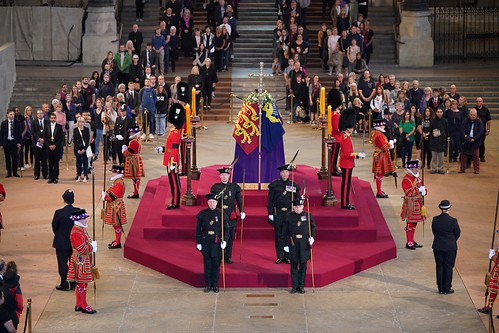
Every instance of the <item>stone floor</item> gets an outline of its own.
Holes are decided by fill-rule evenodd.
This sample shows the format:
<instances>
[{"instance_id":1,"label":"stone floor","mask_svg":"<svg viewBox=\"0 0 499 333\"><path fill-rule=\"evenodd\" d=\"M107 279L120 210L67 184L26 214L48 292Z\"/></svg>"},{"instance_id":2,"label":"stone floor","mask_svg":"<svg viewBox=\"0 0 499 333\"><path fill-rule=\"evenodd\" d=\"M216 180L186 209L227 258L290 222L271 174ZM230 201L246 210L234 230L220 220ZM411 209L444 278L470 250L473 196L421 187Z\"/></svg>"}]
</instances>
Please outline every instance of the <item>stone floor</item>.
<instances>
[{"instance_id":1,"label":"stone floor","mask_svg":"<svg viewBox=\"0 0 499 333\"><path fill-rule=\"evenodd\" d=\"M418 228L417 239L425 248L415 251L405 250L403 226L398 217L401 191L391 181L385 181L384 188L391 198L380 203L398 247L398 258L313 292L310 286L305 295L292 295L283 289L233 289L217 294L205 294L198 290L124 259L121 250L110 251L104 246L113 237L110 228L105 227L103 239L100 219L96 220L96 235L99 245L97 261L102 277L89 291L89 300L99 312L95 315L89 316L73 312L74 298L73 293L56 291L57 277L55 254L51 246L52 235L50 224L53 210L62 205L61 194L68 187L76 192L76 205L92 210L91 183L73 183L74 168L70 162L69 170L63 170L60 183L55 185L33 180L26 170L22 179L5 179L4 184L8 194L2 210L6 227L0 245L2 257L16 260L19 265L24 296L33 298L33 321L35 332L237 332L257 331L297 332L481 332L485 330L483 321L474 308L483 305L483 276L488 264L486 256L492 227L497 176L492 171L499 165L496 161L498 136L493 134L488 141L488 158L479 176L456 173L456 165L451 165L448 175L425 175L429 194L426 200L430 216L437 214L436 204L443 198L449 198L454 206L451 213L459 219L462 231L454 284L455 294L443 296L436 293L431 245L432 239L430 225ZM208 130L199 132L199 165L230 162L233 146L226 143L231 131L230 124L209 124ZM318 165L320 134L305 125L294 126L286 125L286 143L288 156L300 147L299 163ZM150 178L163 174L162 157L153 153L153 142L144 144L145 165ZM370 180L370 160L359 161L353 175ZM96 194L102 189L103 163L96 163ZM126 200L128 215L133 216L138 202ZM360 138L354 139L357 149L361 147ZM96 201L96 211L99 216L100 202ZM366 152L372 148L366 144Z\"/></svg>"},{"instance_id":2,"label":"stone floor","mask_svg":"<svg viewBox=\"0 0 499 333\"><path fill-rule=\"evenodd\" d=\"M434 263L431 248L432 238L430 222L417 227L417 241L425 247L414 251L405 250L405 236L399 216L402 191L389 179L385 180L384 189L391 198L379 201L398 248L398 258L314 291L309 285L306 295L291 295L286 289L228 289L217 294L208 294L125 259L122 250L109 251L105 246L113 237L111 227L102 228L100 194L103 187L103 162L97 161L95 188L96 236L99 246L96 259L102 278L89 286L88 301L99 311L93 316L73 312L74 294L53 289L58 282L55 252L51 247L52 235L50 224L54 210L63 206L61 196L66 188L74 189L76 196L75 204L92 212L92 184L74 183L75 166L70 154L67 168L64 160L61 165L60 184L54 185L32 180L32 169L25 170L23 179L1 179L8 194L2 208L5 228L0 245L0 255L7 260L14 260L18 263L24 297L33 299L33 320L34 332L308 332L485 332L487 326L486 317L477 313L475 308L483 306L483 278L488 266L487 256L493 227L498 180L495 170L498 166L499 134L493 127L491 136L487 138L487 162L482 165L480 175L457 174L458 164L451 164L447 175L425 175L428 192L426 203L430 217L439 213L437 206L441 199L448 199L454 204L450 214L458 218L462 230L453 285L456 293L452 295L440 295L436 292ZM231 137L232 125L221 123L207 123L208 130L198 132L198 166L231 162L234 146ZM306 125L286 125L285 145L288 160L299 148L298 163L320 166L320 133ZM153 152L156 140L144 144L143 153L148 177L155 178L163 174L162 157ZM353 175L369 181L373 178L370 171L370 158L358 161ZM133 217L139 201L126 200L128 215ZM354 138L355 150L361 150L361 137ZM0 176L5 174L4 164L0 163ZM373 152L367 143L365 149L368 156Z\"/></svg>"}]
</instances>

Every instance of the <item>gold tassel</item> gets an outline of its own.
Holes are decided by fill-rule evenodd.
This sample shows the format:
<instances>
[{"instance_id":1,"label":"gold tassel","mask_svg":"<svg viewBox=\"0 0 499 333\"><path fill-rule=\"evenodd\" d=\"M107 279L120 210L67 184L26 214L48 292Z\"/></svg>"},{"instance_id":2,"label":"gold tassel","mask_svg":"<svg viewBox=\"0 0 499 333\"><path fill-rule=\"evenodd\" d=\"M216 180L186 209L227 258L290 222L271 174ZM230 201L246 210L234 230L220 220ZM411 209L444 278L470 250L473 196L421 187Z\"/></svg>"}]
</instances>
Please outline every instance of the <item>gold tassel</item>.
<instances>
[{"instance_id":1,"label":"gold tassel","mask_svg":"<svg viewBox=\"0 0 499 333\"><path fill-rule=\"evenodd\" d=\"M97 266L92 266L91 270L93 279L96 280L96 279L100 279L100 273Z\"/></svg>"}]
</instances>

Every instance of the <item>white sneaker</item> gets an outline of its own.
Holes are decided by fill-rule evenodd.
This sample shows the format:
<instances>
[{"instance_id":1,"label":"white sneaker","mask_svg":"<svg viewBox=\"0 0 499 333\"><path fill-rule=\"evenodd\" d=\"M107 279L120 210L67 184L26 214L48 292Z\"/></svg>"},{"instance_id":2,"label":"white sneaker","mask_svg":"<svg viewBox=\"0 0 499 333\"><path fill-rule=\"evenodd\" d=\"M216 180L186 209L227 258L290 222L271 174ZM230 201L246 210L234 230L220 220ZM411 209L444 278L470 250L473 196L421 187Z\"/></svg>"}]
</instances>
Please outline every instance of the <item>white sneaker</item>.
<instances>
[{"instance_id":1,"label":"white sneaker","mask_svg":"<svg viewBox=\"0 0 499 333\"><path fill-rule=\"evenodd\" d=\"M31 168L31 165L29 164L25 164L24 167L27 168Z\"/></svg>"},{"instance_id":2,"label":"white sneaker","mask_svg":"<svg viewBox=\"0 0 499 333\"><path fill-rule=\"evenodd\" d=\"M76 182L81 182L81 177L78 177L76 180Z\"/></svg>"},{"instance_id":3,"label":"white sneaker","mask_svg":"<svg viewBox=\"0 0 499 333\"><path fill-rule=\"evenodd\" d=\"M149 134L149 139L154 139L154 135L153 134Z\"/></svg>"},{"instance_id":4,"label":"white sneaker","mask_svg":"<svg viewBox=\"0 0 499 333\"><path fill-rule=\"evenodd\" d=\"M145 133L141 135L141 139L144 140L146 139L146 134Z\"/></svg>"},{"instance_id":5,"label":"white sneaker","mask_svg":"<svg viewBox=\"0 0 499 333\"><path fill-rule=\"evenodd\" d=\"M88 182L88 178L85 176L83 179L83 183L87 183Z\"/></svg>"},{"instance_id":6,"label":"white sneaker","mask_svg":"<svg viewBox=\"0 0 499 333\"><path fill-rule=\"evenodd\" d=\"M23 171L26 169L23 167L21 167L20 170Z\"/></svg>"}]
</instances>

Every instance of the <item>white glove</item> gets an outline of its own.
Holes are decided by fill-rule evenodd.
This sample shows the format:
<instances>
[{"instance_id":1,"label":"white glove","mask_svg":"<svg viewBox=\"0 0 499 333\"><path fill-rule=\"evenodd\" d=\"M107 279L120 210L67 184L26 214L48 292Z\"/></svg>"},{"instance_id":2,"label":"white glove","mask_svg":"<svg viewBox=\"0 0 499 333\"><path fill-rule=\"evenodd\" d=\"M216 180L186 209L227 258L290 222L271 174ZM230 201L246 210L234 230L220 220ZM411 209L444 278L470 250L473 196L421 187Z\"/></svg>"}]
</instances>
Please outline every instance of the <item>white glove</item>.
<instances>
[{"instance_id":1,"label":"white glove","mask_svg":"<svg viewBox=\"0 0 499 333\"><path fill-rule=\"evenodd\" d=\"M97 240L96 242L95 240L91 242L92 248L92 250L95 254L97 251Z\"/></svg>"},{"instance_id":2,"label":"white glove","mask_svg":"<svg viewBox=\"0 0 499 333\"><path fill-rule=\"evenodd\" d=\"M366 156L365 152L359 152L358 154L359 158L364 159Z\"/></svg>"},{"instance_id":3,"label":"white glove","mask_svg":"<svg viewBox=\"0 0 499 333\"><path fill-rule=\"evenodd\" d=\"M158 146L154 148L157 153L159 154L163 152L163 147L159 146Z\"/></svg>"},{"instance_id":4,"label":"white glove","mask_svg":"<svg viewBox=\"0 0 499 333\"><path fill-rule=\"evenodd\" d=\"M308 239L310 246L312 246L315 241L313 237L311 237Z\"/></svg>"},{"instance_id":5,"label":"white glove","mask_svg":"<svg viewBox=\"0 0 499 333\"><path fill-rule=\"evenodd\" d=\"M102 200L104 201L106 196L106 192L104 190L102 193Z\"/></svg>"},{"instance_id":6,"label":"white glove","mask_svg":"<svg viewBox=\"0 0 499 333\"><path fill-rule=\"evenodd\" d=\"M424 185L422 187L421 185L418 189L421 195L424 196L426 195L426 189Z\"/></svg>"},{"instance_id":7,"label":"white glove","mask_svg":"<svg viewBox=\"0 0 499 333\"><path fill-rule=\"evenodd\" d=\"M396 140L389 140L389 149L393 149L394 148L394 144Z\"/></svg>"},{"instance_id":8,"label":"white glove","mask_svg":"<svg viewBox=\"0 0 499 333\"><path fill-rule=\"evenodd\" d=\"M122 135L121 134L117 134L119 135L116 135L116 139L120 140L118 141L123 141L124 139Z\"/></svg>"},{"instance_id":9,"label":"white glove","mask_svg":"<svg viewBox=\"0 0 499 333\"><path fill-rule=\"evenodd\" d=\"M289 253L289 246L286 246L282 249L287 253Z\"/></svg>"},{"instance_id":10,"label":"white glove","mask_svg":"<svg viewBox=\"0 0 499 333\"><path fill-rule=\"evenodd\" d=\"M222 241L220 245L222 249L225 249L227 244L226 241Z\"/></svg>"},{"instance_id":11,"label":"white glove","mask_svg":"<svg viewBox=\"0 0 499 333\"><path fill-rule=\"evenodd\" d=\"M198 251L201 251L202 249L202 244L197 244L196 247Z\"/></svg>"},{"instance_id":12,"label":"white glove","mask_svg":"<svg viewBox=\"0 0 499 333\"><path fill-rule=\"evenodd\" d=\"M489 260L493 258L492 257L495 255L495 251L492 249L490 249L489 252Z\"/></svg>"},{"instance_id":13,"label":"white glove","mask_svg":"<svg viewBox=\"0 0 499 333\"><path fill-rule=\"evenodd\" d=\"M127 145L122 145L122 153L123 153L128 149Z\"/></svg>"},{"instance_id":14,"label":"white glove","mask_svg":"<svg viewBox=\"0 0 499 333\"><path fill-rule=\"evenodd\" d=\"M246 216L247 215L243 212L241 212L240 216L242 220L244 220Z\"/></svg>"},{"instance_id":15,"label":"white glove","mask_svg":"<svg viewBox=\"0 0 499 333\"><path fill-rule=\"evenodd\" d=\"M393 139L393 140L394 145L397 141L397 139Z\"/></svg>"},{"instance_id":16,"label":"white glove","mask_svg":"<svg viewBox=\"0 0 499 333\"><path fill-rule=\"evenodd\" d=\"M174 170L176 167L176 163L172 163L170 167L170 170Z\"/></svg>"},{"instance_id":17,"label":"white glove","mask_svg":"<svg viewBox=\"0 0 499 333\"><path fill-rule=\"evenodd\" d=\"M268 216L269 220L274 221L274 216L272 215L270 215Z\"/></svg>"}]
</instances>

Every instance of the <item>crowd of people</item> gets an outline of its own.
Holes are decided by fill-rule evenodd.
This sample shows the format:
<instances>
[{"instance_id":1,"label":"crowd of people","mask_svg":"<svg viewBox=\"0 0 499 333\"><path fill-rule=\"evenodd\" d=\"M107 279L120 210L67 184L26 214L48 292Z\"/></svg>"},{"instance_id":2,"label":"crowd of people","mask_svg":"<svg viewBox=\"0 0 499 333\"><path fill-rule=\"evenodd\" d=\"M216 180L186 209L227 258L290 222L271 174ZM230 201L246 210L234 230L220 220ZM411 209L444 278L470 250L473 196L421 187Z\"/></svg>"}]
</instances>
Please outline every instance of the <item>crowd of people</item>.
<instances>
[{"instance_id":1,"label":"crowd of people","mask_svg":"<svg viewBox=\"0 0 499 333\"><path fill-rule=\"evenodd\" d=\"M20 285L20 277L18 274L18 269L15 261L10 261L6 262L3 258L0 258L0 331L12 333L16 332L19 322L20 317L24 309L23 296Z\"/></svg>"}]
</instances>

